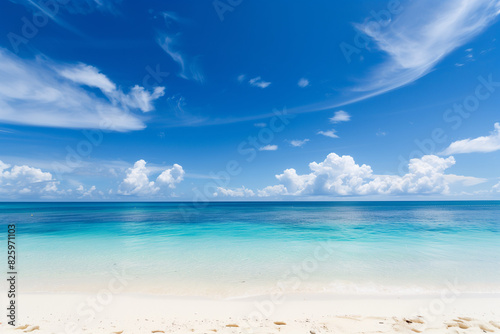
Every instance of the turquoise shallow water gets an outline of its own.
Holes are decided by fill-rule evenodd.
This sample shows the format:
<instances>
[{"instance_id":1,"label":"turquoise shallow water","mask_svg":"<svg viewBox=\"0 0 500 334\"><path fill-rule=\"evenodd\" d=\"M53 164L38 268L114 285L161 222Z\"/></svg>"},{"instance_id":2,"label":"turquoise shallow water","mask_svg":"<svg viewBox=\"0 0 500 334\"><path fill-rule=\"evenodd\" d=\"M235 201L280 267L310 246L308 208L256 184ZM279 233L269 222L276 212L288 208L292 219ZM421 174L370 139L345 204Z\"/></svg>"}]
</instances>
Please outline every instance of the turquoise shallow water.
<instances>
[{"instance_id":1,"label":"turquoise shallow water","mask_svg":"<svg viewBox=\"0 0 500 334\"><path fill-rule=\"evenodd\" d=\"M126 292L183 295L241 296L266 293L278 288L292 292L300 291L354 293L423 293L444 289L449 283L458 284L462 292L500 292L500 201L475 201L471 202L359 202L215 203L199 206L180 203L0 203L0 247L5 250L7 224L17 224L19 286L21 291L89 292L106 286L116 272L126 272Z\"/></svg>"}]
</instances>

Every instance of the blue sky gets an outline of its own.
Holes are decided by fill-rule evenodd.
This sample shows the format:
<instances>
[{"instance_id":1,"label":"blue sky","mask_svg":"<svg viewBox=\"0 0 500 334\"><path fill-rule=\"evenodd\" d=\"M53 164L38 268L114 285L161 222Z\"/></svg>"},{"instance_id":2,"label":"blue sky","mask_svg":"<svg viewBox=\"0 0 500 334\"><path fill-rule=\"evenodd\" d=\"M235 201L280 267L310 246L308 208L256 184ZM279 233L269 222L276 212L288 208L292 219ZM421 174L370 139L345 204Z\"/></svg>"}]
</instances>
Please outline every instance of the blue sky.
<instances>
[{"instance_id":1,"label":"blue sky","mask_svg":"<svg viewBox=\"0 0 500 334\"><path fill-rule=\"evenodd\" d=\"M498 42L500 1L479 0L473 1L377 1L333 2L220 0L202 1L12 0L0 4L0 200L104 200L113 201L158 200L206 201L221 200L327 200L500 199L500 74Z\"/></svg>"}]
</instances>

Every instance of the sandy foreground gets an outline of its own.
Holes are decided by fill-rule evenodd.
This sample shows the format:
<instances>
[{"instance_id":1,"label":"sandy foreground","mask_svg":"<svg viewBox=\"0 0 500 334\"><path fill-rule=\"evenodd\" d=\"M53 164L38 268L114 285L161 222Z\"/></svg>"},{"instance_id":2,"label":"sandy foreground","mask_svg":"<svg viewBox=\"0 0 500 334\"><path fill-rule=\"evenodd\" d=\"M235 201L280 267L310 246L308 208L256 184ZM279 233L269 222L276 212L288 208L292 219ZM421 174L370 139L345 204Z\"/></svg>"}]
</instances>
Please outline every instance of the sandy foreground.
<instances>
[{"instance_id":1,"label":"sandy foreground","mask_svg":"<svg viewBox=\"0 0 500 334\"><path fill-rule=\"evenodd\" d=\"M357 296L320 294L314 295L302 295L268 296L235 299L217 300L199 298L113 294L103 291L96 295L68 294L25 294L18 298L18 320L15 328L8 325L4 310L1 318L0 333L68 333L105 333L109 334L148 333L298 333L309 334L334 333L500 333L500 295L448 295L444 294L431 296ZM1 297L2 305L7 305L6 297Z\"/></svg>"}]
</instances>

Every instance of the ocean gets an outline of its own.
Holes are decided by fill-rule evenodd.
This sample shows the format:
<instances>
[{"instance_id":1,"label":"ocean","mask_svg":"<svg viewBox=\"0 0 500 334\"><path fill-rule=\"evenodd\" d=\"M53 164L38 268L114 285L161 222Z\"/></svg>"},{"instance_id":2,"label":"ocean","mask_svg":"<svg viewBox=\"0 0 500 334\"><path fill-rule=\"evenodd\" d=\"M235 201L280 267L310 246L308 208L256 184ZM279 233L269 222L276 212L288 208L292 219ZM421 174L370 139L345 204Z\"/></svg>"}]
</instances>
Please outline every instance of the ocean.
<instances>
[{"instance_id":1,"label":"ocean","mask_svg":"<svg viewBox=\"0 0 500 334\"><path fill-rule=\"evenodd\" d=\"M16 223L16 237L18 288L20 292L93 292L107 287L118 276L126 283L124 293L231 298L266 294L274 291L346 294L419 294L432 293L453 287L464 293L500 292L500 201L469 201L419 202L241 202L196 204L182 203L0 203L0 249L6 250L7 226Z\"/></svg>"}]
</instances>

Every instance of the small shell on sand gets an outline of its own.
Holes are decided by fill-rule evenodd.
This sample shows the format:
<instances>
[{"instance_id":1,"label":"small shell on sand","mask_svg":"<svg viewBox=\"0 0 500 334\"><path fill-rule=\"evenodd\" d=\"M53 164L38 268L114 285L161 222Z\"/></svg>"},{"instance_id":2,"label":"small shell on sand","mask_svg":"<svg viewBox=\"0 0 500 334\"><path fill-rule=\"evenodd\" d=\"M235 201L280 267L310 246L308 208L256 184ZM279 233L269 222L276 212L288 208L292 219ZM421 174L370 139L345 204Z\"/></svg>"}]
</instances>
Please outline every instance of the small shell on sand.
<instances>
[{"instance_id":1,"label":"small shell on sand","mask_svg":"<svg viewBox=\"0 0 500 334\"><path fill-rule=\"evenodd\" d=\"M32 332L36 330L39 330L40 329L39 326L34 326L24 331L25 332Z\"/></svg>"},{"instance_id":2,"label":"small shell on sand","mask_svg":"<svg viewBox=\"0 0 500 334\"><path fill-rule=\"evenodd\" d=\"M349 316L345 315L347 316L335 316L338 318L351 320L360 321L362 320L358 318L361 318L358 316Z\"/></svg>"},{"instance_id":3,"label":"small shell on sand","mask_svg":"<svg viewBox=\"0 0 500 334\"><path fill-rule=\"evenodd\" d=\"M482 330L486 332L494 332L494 330L482 324L481 325L480 323L479 328Z\"/></svg>"},{"instance_id":4,"label":"small shell on sand","mask_svg":"<svg viewBox=\"0 0 500 334\"><path fill-rule=\"evenodd\" d=\"M418 318L414 318L410 320L414 323L423 324L424 324L424 321L422 319Z\"/></svg>"}]
</instances>

